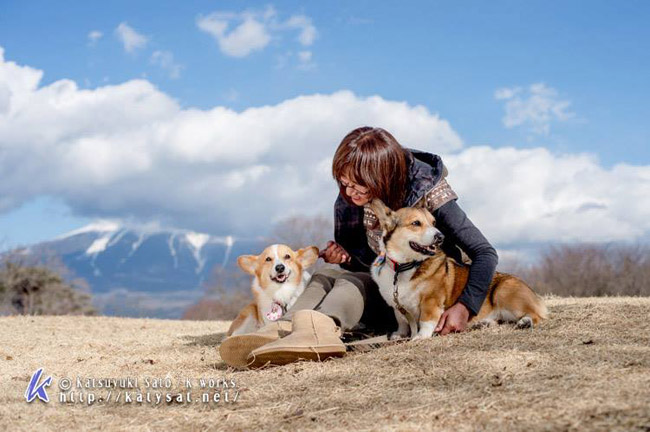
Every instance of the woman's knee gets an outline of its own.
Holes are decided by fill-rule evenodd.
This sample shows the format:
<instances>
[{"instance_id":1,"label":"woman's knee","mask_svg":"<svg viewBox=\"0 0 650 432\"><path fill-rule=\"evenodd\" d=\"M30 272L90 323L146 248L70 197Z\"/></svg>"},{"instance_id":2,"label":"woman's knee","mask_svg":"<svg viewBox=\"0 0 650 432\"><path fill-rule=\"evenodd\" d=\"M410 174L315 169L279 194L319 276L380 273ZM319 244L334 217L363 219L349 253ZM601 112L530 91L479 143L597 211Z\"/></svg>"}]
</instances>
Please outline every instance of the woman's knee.
<instances>
[{"instance_id":1,"label":"woman's knee","mask_svg":"<svg viewBox=\"0 0 650 432\"><path fill-rule=\"evenodd\" d=\"M312 275L308 283L308 286L313 285L317 285L323 288L326 293L330 292L334 285L336 280L344 271L343 270L331 269L328 268L315 271Z\"/></svg>"},{"instance_id":2,"label":"woman's knee","mask_svg":"<svg viewBox=\"0 0 650 432\"><path fill-rule=\"evenodd\" d=\"M312 274L312 277L319 275L321 276L335 279L341 275L347 273L351 273L347 271L342 269L341 269L326 267L328 268L323 268L315 270Z\"/></svg>"},{"instance_id":3,"label":"woman's knee","mask_svg":"<svg viewBox=\"0 0 650 432\"><path fill-rule=\"evenodd\" d=\"M349 272L345 274L340 276L336 279L335 286L343 284L347 285L351 285L359 291L365 302L369 290L373 288L374 282L370 276L364 273L355 273Z\"/></svg>"}]
</instances>

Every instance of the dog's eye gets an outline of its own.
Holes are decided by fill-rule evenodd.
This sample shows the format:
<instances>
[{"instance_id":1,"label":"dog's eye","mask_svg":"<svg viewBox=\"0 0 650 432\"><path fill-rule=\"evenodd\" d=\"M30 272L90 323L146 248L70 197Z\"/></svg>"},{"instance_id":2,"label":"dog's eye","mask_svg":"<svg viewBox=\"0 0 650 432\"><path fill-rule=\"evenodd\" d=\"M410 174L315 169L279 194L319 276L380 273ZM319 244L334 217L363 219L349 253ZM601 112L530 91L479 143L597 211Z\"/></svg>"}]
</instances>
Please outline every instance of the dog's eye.
<instances>
[{"instance_id":1,"label":"dog's eye","mask_svg":"<svg viewBox=\"0 0 650 432\"><path fill-rule=\"evenodd\" d=\"M269 262L272 261L271 257L266 257L265 261Z\"/></svg>"},{"instance_id":2,"label":"dog's eye","mask_svg":"<svg viewBox=\"0 0 650 432\"><path fill-rule=\"evenodd\" d=\"M287 260L291 258L292 257L288 254L286 254L284 258Z\"/></svg>"},{"instance_id":3,"label":"dog's eye","mask_svg":"<svg viewBox=\"0 0 650 432\"><path fill-rule=\"evenodd\" d=\"M410 225L417 226L421 226L421 222L418 220L417 220L411 223L413 224Z\"/></svg>"}]
</instances>

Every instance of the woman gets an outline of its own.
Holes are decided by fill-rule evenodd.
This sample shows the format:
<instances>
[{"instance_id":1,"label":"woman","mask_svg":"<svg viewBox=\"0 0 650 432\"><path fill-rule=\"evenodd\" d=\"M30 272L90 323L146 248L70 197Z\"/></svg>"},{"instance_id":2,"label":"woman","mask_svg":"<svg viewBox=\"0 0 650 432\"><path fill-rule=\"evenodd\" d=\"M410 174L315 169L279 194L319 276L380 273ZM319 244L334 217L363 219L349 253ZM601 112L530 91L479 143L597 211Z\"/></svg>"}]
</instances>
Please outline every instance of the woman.
<instances>
[{"instance_id":1,"label":"woman","mask_svg":"<svg viewBox=\"0 0 650 432\"><path fill-rule=\"evenodd\" d=\"M345 345L341 342L339 329L348 330L360 324L381 331L389 330L395 323L392 309L383 300L369 273L370 266L379 252L380 229L376 218L367 205L375 197L394 210L404 207L424 206L435 216L437 228L446 236L441 249L461 263L465 252L471 261L467 284L457 303L445 310L434 330L442 335L464 330L470 317L477 314L486 295L496 267L498 258L495 250L456 203L457 196L445 180L447 172L439 156L403 148L390 133L380 128L360 127L346 135L335 152L332 171L340 192L335 204L335 238L320 255L326 262L339 265L342 269L328 269L315 273L302 295L280 321L267 325L257 332L226 339L220 349L223 360L234 366L259 366L267 363L284 364L303 358L320 360L345 354Z\"/></svg>"}]
</instances>

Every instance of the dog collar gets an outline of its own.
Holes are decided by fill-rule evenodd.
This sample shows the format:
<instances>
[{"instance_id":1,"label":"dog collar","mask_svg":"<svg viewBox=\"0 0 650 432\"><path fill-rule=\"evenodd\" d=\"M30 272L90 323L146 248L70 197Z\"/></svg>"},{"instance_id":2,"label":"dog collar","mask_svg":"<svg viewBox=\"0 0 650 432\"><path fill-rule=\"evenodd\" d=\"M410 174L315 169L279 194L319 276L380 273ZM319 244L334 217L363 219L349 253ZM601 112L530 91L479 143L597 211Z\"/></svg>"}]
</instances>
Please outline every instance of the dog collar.
<instances>
[{"instance_id":1,"label":"dog collar","mask_svg":"<svg viewBox=\"0 0 650 432\"><path fill-rule=\"evenodd\" d=\"M411 269L417 267L422 264L423 261L413 261L406 263L399 263L386 255L386 261L390 268L397 273L400 273Z\"/></svg>"},{"instance_id":2,"label":"dog collar","mask_svg":"<svg viewBox=\"0 0 650 432\"><path fill-rule=\"evenodd\" d=\"M384 253L380 254L380 258L376 264L381 267L383 264L387 264L395 273L394 278L394 285L396 285L398 276L400 273L404 272L413 268L419 267L423 261L413 261L406 263L399 263L389 257Z\"/></svg>"}]
</instances>

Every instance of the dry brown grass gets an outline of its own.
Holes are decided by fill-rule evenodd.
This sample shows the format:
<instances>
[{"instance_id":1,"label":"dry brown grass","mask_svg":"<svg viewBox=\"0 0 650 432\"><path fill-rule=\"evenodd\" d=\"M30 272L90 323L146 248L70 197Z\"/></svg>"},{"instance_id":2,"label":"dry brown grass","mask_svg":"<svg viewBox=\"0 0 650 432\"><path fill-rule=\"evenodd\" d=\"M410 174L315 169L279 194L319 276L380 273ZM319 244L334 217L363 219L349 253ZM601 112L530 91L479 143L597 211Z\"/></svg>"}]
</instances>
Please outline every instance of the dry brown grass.
<instances>
[{"instance_id":1,"label":"dry brown grass","mask_svg":"<svg viewBox=\"0 0 650 432\"><path fill-rule=\"evenodd\" d=\"M392 346L323 363L302 363L255 371L231 371L220 360L214 348L228 325L224 322L173 321L95 317L1 317L0 372L0 425L6 430L58 429L151 430L580 430L650 430L650 298L620 298L549 298L550 319L535 330L518 330L505 326ZM237 403L145 406L114 404L86 406L36 402L27 405L23 396L31 374L40 366L55 379L49 395L55 399L60 377L171 377L179 383L186 378L234 378L240 393Z\"/></svg>"}]
</instances>

